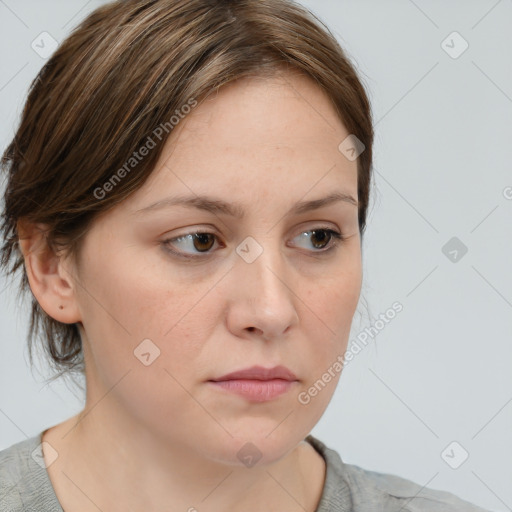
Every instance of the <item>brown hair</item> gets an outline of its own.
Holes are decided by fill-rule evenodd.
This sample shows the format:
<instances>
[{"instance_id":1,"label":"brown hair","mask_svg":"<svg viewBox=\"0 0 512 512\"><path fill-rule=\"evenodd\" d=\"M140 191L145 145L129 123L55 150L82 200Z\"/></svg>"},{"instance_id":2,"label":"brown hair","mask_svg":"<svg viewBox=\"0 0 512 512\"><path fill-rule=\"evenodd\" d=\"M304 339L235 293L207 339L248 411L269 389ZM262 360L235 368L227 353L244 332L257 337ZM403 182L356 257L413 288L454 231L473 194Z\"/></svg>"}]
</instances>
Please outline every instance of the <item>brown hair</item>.
<instances>
[{"instance_id":1,"label":"brown hair","mask_svg":"<svg viewBox=\"0 0 512 512\"><path fill-rule=\"evenodd\" d=\"M270 76L283 66L300 71L315 80L327 94L347 130L364 143L365 149L358 158L359 229L362 237L365 227L371 180L373 130L369 100L353 66L327 27L311 13L291 0L126 0L109 3L92 12L59 47L32 82L17 132L2 157L2 169L7 175L1 228L4 239L0 261L9 276L21 267L22 275L19 294L30 289L22 255L18 243L18 221L47 224L46 240L50 249L63 249L77 262L81 243L92 221L140 188L153 171L163 145L172 128L171 116L179 116L192 101L200 101L224 84L246 76ZM40 332L49 360L57 370L84 372L79 324L63 324L46 315L33 295L28 342L32 364L32 338ZM150 137L154 144L148 154L129 169L126 164L138 149L147 144ZM166 128L161 140L153 135L157 127ZM120 178L113 184L115 172Z\"/></svg>"}]
</instances>

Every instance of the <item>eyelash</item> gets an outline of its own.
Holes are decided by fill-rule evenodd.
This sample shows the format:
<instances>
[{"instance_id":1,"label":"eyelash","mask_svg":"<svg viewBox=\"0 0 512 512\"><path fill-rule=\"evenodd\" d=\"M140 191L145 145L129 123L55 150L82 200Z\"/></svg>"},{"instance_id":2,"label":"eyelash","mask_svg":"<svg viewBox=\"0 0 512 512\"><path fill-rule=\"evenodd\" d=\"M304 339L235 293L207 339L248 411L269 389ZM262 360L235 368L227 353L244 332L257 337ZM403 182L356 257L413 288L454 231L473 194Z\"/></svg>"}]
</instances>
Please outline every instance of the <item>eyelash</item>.
<instances>
[{"instance_id":1,"label":"eyelash","mask_svg":"<svg viewBox=\"0 0 512 512\"><path fill-rule=\"evenodd\" d=\"M211 255L213 251L204 252L197 256L193 256L189 254L174 250L170 248L172 242L186 237L190 235L211 235L218 239L217 235L208 231L192 231L194 232L185 233L176 237L164 240L161 242L165 250L180 258L188 260L197 260L204 259ZM345 242L345 236L341 233L330 228L322 227L319 227L302 231L298 236L304 233L311 233L321 231L328 233L331 237L328 243L330 245L328 249L314 250L311 252L315 254L325 255L337 249L341 243Z\"/></svg>"}]
</instances>

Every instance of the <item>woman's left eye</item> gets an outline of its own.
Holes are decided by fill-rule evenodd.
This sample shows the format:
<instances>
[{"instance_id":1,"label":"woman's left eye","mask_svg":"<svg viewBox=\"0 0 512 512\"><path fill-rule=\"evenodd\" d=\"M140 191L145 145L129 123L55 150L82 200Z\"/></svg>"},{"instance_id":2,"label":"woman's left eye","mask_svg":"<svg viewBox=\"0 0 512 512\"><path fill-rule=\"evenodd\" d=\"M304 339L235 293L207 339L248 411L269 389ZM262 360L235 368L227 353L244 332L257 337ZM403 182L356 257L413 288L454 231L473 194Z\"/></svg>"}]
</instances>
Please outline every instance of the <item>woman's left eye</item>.
<instances>
[{"instance_id":1,"label":"woman's left eye","mask_svg":"<svg viewBox=\"0 0 512 512\"><path fill-rule=\"evenodd\" d=\"M208 232L192 232L171 239L163 240L162 243L167 250L176 256L190 259L201 258L200 254L209 255L217 237L215 234ZM296 237L301 241L305 240L314 247L313 253L326 253L336 248L345 238L341 233L335 230L327 228L318 228L312 230L304 231ZM184 246L194 250L191 252L172 249L180 245Z\"/></svg>"},{"instance_id":2,"label":"woman's left eye","mask_svg":"<svg viewBox=\"0 0 512 512\"><path fill-rule=\"evenodd\" d=\"M334 230L326 228L319 228L321 229L316 229L302 232L299 236L303 240L307 240L313 243L314 248L320 248L320 250L315 252L327 252L335 248L344 240L344 236L340 233ZM313 236L309 237L310 232ZM327 249L323 248L328 245Z\"/></svg>"}]
</instances>

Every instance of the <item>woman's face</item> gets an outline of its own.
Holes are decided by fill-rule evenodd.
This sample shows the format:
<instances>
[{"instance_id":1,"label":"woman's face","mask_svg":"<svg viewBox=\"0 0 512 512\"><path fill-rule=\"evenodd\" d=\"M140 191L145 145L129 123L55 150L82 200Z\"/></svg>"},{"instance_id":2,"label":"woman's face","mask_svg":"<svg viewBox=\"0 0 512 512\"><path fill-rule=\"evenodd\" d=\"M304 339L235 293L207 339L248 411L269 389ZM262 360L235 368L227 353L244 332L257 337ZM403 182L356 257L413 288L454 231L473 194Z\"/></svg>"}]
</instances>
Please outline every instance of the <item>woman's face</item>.
<instances>
[{"instance_id":1,"label":"woman's face","mask_svg":"<svg viewBox=\"0 0 512 512\"><path fill-rule=\"evenodd\" d=\"M85 239L80 268L76 270L76 298L83 328L88 400L98 404L89 415L113 413L111 427L132 432L139 428L166 442L217 461L242 465L239 449L254 451L262 457L260 464L279 459L295 447L313 428L329 403L340 375L335 366L346 349L351 323L359 298L362 274L357 202L357 161L348 159L337 148L349 135L323 92L307 78L286 74L274 79L246 79L230 84L198 106L176 126L151 177L143 187L96 222ZM254 365L270 368L281 364L297 376L284 393L261 401L226 390L208 381ZM333 194L351 196L355 200L337 200L316 208L295 208L299 203L322 199ZM195 204L169 204L177 196L193 199ZM345 235L340 241L328 230ZM317 392L307 392L317 382ZM193 233L204 233L194 241Z\"/></svg>"}]
</instances>

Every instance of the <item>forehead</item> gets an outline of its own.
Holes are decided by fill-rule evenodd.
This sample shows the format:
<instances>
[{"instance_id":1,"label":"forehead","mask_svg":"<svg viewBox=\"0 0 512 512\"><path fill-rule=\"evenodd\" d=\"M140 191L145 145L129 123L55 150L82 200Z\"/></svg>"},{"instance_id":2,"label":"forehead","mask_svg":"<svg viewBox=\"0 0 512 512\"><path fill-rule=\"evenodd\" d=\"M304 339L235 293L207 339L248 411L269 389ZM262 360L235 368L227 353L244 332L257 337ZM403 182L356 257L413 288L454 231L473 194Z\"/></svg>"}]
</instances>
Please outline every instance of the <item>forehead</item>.
<instances>
[{"instance_id":1,"label":"forehead","mask_svg":"<svg viewBox=\"0 0 512 512\"><path fill-rule=\"evenodd\" d=\"M333 144L335 149L339 143L338 139L348 134L326 93L311 79L301 74L289 72L282 72L274 77L252 77L240 79L224 86L201 103L185 120L179 128L179 133L168 141L171 147L178 137L181 149L186 149L187 144L196 144L199 140L207 144L211 141L217 147L243 150L278 146L298 149L305 144L317 144L321 140L327 144Z\"/></svg>"},{"instance_id":2,"label":"forehead","mask_svg":"<svg viewBox=\"0 0 512 512\"><path fill-rule=\"evenodd\" d=\"M309 189L315 197L335 187L353 195L357 200L357 162L348 160L337 147L349 134L324 91L308 77L290 72L271 77L244 78L222 87L193 109L175 128L165 145L155 170L137 198L137 207L171 189L179 193L213 193L226 196L235 195L239 198L255 196L286 200L285 188L293 196L306 194Z\"/></svg>"}]
</instances>

